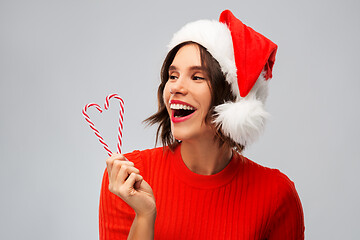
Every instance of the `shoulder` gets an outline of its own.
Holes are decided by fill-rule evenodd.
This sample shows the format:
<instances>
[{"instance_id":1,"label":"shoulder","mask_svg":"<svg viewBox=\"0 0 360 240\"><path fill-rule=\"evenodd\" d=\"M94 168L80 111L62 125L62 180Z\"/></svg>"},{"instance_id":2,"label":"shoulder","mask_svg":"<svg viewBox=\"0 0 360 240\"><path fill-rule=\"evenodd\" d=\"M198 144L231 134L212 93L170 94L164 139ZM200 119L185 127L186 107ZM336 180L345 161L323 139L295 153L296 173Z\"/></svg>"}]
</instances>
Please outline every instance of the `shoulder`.
<instances>
[{"instance_id":1,"label":"shoulder","mask_svg":"<svg viewBox=\"0 0 360 240\"><path fill-rule=\"evenodd\" d=\"M256 182L265 182L272 186L273 188L277 188L280 191L291 190L295 190L294 184L292 180L291 180L283 173L280 170L263 166L245 157L241 157L243 158L244 166L245 170L249 176L251 178Z\"/></svg>"},{"instance_id":2,"label":"shoulder","mask_svg":"<svg viewBox=\"0 0 360 240\"><path fill-rule=\"evenodd\" d=\"M270 210L270 220L269 230L273 236L292 236L290 237L281 237L269 238L272 239L302 239L298 236L303 236L304 230L304 218L302 205L294 183L289 177L277 169L274 169L262 166L246 158L245 157L245 162L249 171L250 178L253 179L252 184L258 186L256 189L263 190L259 194L269 200L267 208Z\"/></svg>"},{"instance_id":3,"label":"shoulder","mask_svg":"<svg viewBox=\"0 0 360 240\"><path fill-rule=\"evenodd\" d=\"M296 212L299 216L303 215L301 202L293 181L286 175L277 169L266 167L256 163L244 157L244 166L246 174L249 180L249 185L256 189L257 193L261 195L264 194L266 198L271 199L271 208L275 211L288 211L290 210Z\"/></svg>"}]
</instances>

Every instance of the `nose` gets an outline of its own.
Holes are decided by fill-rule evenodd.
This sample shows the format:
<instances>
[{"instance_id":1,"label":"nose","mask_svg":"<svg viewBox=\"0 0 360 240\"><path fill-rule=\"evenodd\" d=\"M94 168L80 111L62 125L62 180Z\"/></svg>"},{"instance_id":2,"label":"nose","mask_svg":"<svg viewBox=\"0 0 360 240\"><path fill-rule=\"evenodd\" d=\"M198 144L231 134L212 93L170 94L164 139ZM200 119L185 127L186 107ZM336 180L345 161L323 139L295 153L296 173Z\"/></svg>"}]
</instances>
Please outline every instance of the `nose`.
<instances>
[{"instance_id":1,"label":"nose","mask_svg":"<svg viewBox=\"0 0 360 240\"><path fill-rule=\"evenodd\" d=\"M178 94L185 95L188 93L187 88L186 79L182 77L179 77L175 82L171 83L169 87L170 87L170 93L174 95L174 94Z\"/></svg>"}]
</instances>

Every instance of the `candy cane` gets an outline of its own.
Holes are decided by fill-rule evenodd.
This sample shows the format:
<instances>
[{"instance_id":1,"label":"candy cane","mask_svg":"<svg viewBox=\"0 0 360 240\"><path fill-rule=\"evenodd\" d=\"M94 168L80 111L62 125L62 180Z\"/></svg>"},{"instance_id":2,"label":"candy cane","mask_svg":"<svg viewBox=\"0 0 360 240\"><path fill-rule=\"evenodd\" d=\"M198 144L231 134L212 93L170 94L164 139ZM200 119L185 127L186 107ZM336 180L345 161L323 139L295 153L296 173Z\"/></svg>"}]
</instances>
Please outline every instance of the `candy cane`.
<instances>
[{"instance_id":1,"label":"candy cane","mask_svg":"<svg viewBox=\"0 0 360 240\"><path fill-rule=\"evenodd\" d=\"M105 100L104 108L107 110L109 107L109 100L112 98L118 99L120 104L119 119L118 136L118 140L117 147L118 153L121 153L122 139L123 122L124 106L124 102L122 98L121 98L116 94L111 94L106 97L106 102Z\"/></svg>"},{"instance_id":2,"label":"candy cane","mask_svg":"<svg viewBox=\"0 0 360 240\"><path fill-rule=\"evenodd\" d=\"M106 111L109 107L109 101L111 98L115 98L119 100L120 104L119 121L118 135L117 152L121 154L122 139L123 121L124 105L124 101L116 94L111 94L106 97L106 100L104 106ZM108 146L105 142L103 138L100 134L91 120L87 113L87 109L93 106L101 113L103 111L99 105L95 103L89 103L83 108L82 113L88 123L90 127L94 132L100 142L108 153L109 157L110 156L112 155L112 151L110 150Z\"/></svg>"}]
</instances>

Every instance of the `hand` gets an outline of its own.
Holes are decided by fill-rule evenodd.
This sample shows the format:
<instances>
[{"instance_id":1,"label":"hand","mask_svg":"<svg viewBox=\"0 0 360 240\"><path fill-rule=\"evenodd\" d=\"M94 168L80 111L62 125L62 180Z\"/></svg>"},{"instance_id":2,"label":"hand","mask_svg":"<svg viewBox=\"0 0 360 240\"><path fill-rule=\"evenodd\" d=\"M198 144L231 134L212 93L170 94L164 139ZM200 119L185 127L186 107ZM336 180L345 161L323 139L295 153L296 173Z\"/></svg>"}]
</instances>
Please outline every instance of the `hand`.
<instances>
[{"instance_id":1,"label":"hand","mask_svg":"<svg viewBox=\"0 0 360 240\"><path fill-rule=\"evenodd\" d=\"M129 161L121 154L113 153L111 157L106 160L107 168L109 179L109 190L113 193L118 196L126 202L129 206L133 208L137 216L144 217L156 217L156 207L155 198L152 190L150 186L143 178L140 174L140 171L134 167L134 163Z\"/></svg>"}]
</instances>

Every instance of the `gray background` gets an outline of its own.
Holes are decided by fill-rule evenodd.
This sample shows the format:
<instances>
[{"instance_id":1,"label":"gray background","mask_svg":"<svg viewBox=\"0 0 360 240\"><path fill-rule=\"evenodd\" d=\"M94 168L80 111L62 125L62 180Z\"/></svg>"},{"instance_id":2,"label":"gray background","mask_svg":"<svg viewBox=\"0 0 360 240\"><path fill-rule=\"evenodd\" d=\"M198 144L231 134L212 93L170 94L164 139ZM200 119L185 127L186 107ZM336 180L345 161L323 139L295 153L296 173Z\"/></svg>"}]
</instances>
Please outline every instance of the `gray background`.
<instances>
[{"instance_id":1,"label":"gray background","mask_svg":"<svg viewBox=\"0 0 360 240\"><path fill-rule=\"evenodd\" d=\"M279 47L267 105L272 117L262 138L246 150L245 155L263 165L280 169L294 181L303 204L307 239L355 239L360 235L359 220L360 185L359 104L360 5L358 1L215 1L143 1L93 1L85 0L33 1L1 0L0 5L0 162L0 239L98 239L98 203L101 180L107 156L81 115L81 110L85 104L92 101L103 104L106 95L115 92L124 98L126 108L123 152L154 147L155 128L145 128L141 121L156 110L156 92L161 64L166 52L166 45L175 31L188 22L200 19L217 19L222 9L229 8L245 23L273 40ZM101 115L93 108L88 112L111 146L115 150L118 104L113 100L111 110Z\"/></svg>"}]
</instances>

